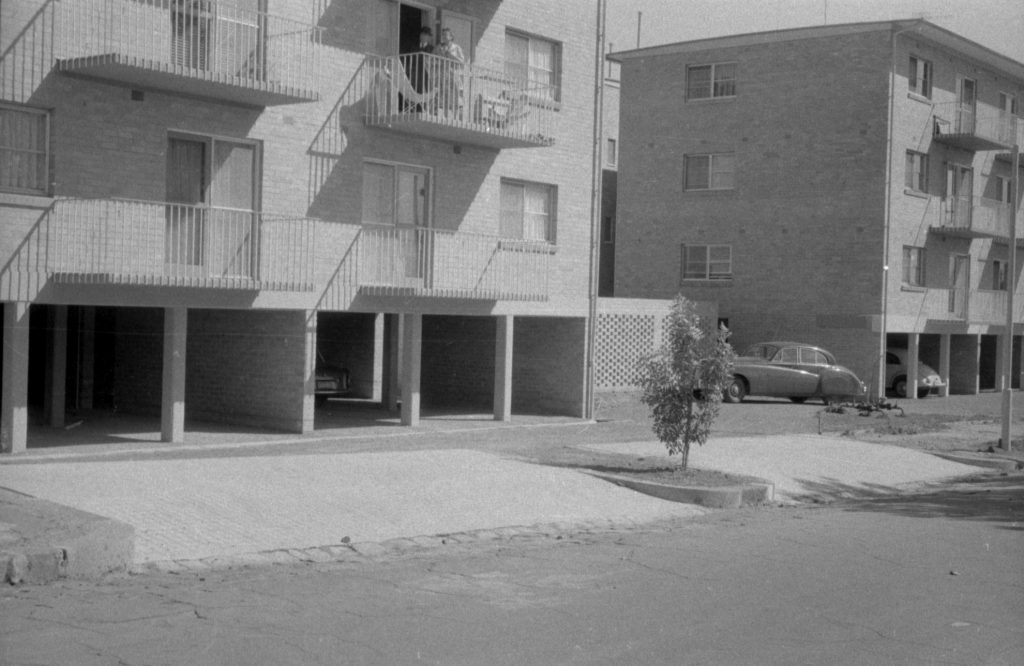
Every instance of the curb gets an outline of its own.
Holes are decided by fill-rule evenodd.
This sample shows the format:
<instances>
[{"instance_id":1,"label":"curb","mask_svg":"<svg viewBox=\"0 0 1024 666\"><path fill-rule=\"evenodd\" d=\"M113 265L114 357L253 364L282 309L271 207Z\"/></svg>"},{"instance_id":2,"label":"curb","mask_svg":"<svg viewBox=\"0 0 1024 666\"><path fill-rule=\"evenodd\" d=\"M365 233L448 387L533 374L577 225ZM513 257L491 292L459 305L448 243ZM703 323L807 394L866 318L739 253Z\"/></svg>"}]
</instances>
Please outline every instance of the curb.
<instances>
[{"instance_id":1,"label":"curb","mask_svg":"<svg viewBox=\"0 0 1024 666\"><path fill-rule=\"evenodd\" d=\"M1007 472L1012 472L1024 468L1024 463L1011 458L1005 458L983 453L962 452L964 453L929 452L936 456L953 462Z\"/></svg>"},{"instance_id":2,"label":"curb","mask_svg":"<svg viewBox=\"0 0 1024 666\"><path fill-rule=\"evenodd\" d=\"M664 500L682 503L694 504L711 508L733 509L770 502L774 499L774 484L767 481L733 486L702 487L696 486L680 486L640 480L631 477L595 472L586 473L626 488Z\"/></svg>"},{"instance_id":3,"label":"curb","mask_svg":"<svg viewBox=\"0 0 1024 666\"><path fill-rule=\"evenodd\" d=\"M96 578L109 573L127 571L133 562L135 531L132 526L115 520L0 488L0 568L5 584L44 584L63 578L81 579Z\"/></svg>"}]
</instances>

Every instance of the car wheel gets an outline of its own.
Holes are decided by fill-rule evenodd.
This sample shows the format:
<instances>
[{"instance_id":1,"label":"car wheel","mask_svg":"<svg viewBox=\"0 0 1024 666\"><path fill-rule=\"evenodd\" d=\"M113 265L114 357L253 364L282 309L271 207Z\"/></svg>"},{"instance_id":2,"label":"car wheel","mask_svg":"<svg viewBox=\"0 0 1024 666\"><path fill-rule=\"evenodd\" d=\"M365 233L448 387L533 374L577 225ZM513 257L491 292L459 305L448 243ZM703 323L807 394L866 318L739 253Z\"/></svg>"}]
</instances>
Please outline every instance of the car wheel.
<instances>
[{"instance_id":1,"label":"car wheel","mask_svg":"<svg viewBox=\"0 0 1024 666\"><path fill-rule=\"evenodd\" d=\"M895 394L899 397L904 398L907 396L907 384L906 377L898 377L893 383L893 390Z\"/></svg>"},{"instance_id":2,"label":"car wheel","mask_svg":"<svg viewBox=\"0 0 1024 666\"><path fill-rule=\"evenodd\" d=\"M808 398L804 397L800 396L801 397L794 396L790 396L790 401L796 404L804 404Z\"/></svg>"},{"instance_id":3,"label":"car wheel","mask_svg":"<svg viewBox=\"0 0 1024 666\"><path fill-rule=\"evenodd\" d=\"M738 377L733 379L724 392L724 401L730 403L740 403L747 394L747 388L744 380Z\"/></svg>"}]
</instances>

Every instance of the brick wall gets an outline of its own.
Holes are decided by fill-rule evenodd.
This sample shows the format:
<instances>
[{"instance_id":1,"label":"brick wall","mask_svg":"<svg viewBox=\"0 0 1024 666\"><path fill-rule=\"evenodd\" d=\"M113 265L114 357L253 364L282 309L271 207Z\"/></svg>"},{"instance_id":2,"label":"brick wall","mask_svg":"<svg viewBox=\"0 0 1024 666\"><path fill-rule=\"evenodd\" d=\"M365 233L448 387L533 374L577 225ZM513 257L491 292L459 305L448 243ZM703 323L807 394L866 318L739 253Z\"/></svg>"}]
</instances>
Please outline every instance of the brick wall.
<instances>
[{"instance_id":1,"label":"brick wall","mask_svg":"<svg viewBox=\"0 0 1024 666\"><path fill-rule=\"evenodd\" d=\"M114 408L120 412L159 416L161 407L163 355L163 310L155 308L118 308L115 312L114 392L113 397Z\"/></svg>"},{"instance_id":2,"label":"brick wall","mask_svg":"<svg viewBox=\"0 0 1024 666\"><path fill-rule=\"evenodd\" d=\"M245 311L189 310L186 391L186 413L189 418L301 431L303 419L305 355L304 335L306 324L305 313L292 311Z\"/></svg>"},{"instance_id":3,"label":"brick wall","mask_svg":"<svg viewBox=\"0 0 1024 666\"><path fill-rule=\"evenodd\" d=\"M421 375L422 404L427 407L459 406L489 411L493 408L494 380L495 321L492 317L469 317L425 316L423 320L422 360Z\"/></svg>"},{"instance_id":4,"label":"brick wall","mask_svg":"<svg viewBox=\"0 0 1024 666\"><path fill-rule=\"evenodd\" d=\"M584 415L583 379L585 368L585 320L573 318L537 318L524 317L515 319L512 404L514 411L524 413L557 414L580 417Z\"/></svg>"}]
</instances>

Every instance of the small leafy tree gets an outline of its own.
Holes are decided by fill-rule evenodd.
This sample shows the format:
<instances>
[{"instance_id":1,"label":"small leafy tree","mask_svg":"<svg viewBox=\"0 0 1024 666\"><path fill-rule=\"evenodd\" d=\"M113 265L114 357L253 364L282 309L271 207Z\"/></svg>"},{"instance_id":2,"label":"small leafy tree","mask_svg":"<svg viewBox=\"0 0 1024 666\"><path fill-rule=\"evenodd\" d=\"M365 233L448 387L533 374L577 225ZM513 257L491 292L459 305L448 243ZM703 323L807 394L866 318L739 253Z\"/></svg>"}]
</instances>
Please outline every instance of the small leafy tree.
<instances>
[{"instance_id":1,"label":"small leafy tree","mask_svg":"<svg viewBox=\"0 0 1024 666\"><path fill-rule=\"evenodd\" d=\"M651 410L653 431L665 445L670 455L681 454L681 469L687 468L691 444L703 445L707 441L713 421L717 417L724 392L731 380L734 353L727 340L729 333L724 326L716 330L704 328L692 303L680 294L674 301L666 323L666 343L641 361L640 374L641 399Z\"/></svg>"}]
</instances>

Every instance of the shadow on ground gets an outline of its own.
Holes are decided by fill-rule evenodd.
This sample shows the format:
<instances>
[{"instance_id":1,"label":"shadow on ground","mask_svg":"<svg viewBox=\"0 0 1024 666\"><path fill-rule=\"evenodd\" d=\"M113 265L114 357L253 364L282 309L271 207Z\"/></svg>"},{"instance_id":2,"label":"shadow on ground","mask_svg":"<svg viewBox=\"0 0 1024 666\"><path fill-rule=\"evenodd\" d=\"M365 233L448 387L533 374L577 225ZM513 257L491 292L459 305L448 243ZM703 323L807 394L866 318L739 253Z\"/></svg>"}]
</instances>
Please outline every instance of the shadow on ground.
<instances>
[{"instance_id":1,"label":"shadow on ground","mask_svg":"<svg viewBox=\"0 0 1024 666\"><path fill-rule=\"evenodd\" d=\"M849 498L833 505L846 511L882 513L913 518L946 518L1003 523L1005 529L1024 530L1024 475L994 476L984 475L957 482L955 486L934 491L925 491L911 494L893 495L893 488L885 486L856 486L839 483L802 481L810 498L833 497Z\"/></svg>"}]
</instances>

